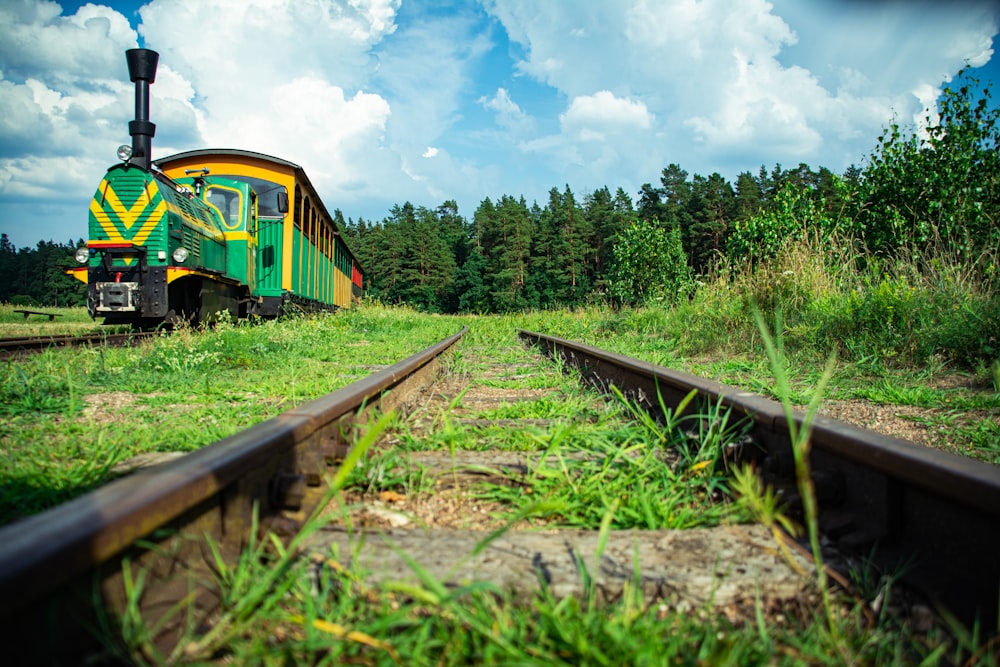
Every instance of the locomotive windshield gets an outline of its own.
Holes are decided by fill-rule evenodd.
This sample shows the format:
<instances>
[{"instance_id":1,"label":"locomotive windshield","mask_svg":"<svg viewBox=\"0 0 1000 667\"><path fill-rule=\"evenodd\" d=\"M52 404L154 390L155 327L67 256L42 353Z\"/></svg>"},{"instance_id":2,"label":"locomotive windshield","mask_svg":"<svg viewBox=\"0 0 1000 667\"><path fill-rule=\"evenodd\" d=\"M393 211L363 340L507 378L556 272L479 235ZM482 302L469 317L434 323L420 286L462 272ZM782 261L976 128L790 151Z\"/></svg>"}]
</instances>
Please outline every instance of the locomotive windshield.
<instances>
[{"instance_id":1,"label":"locomotive windshield","mask_svg":"<svg viewBox=\"0 0 1000 667\"><path fill-rule=\"evenodd\" d=\"M258 200L258 216L265 217L283 218L284 214L280 211L278 202L279 194L287 192L285 187L277 183L259 178L240 175L220 175L219 176L249 184L257 194Z\"/></svg>"},{"instance_id":2,"label":"locomotive windshield","mask_svg":"<svg viewBox=\"0 0 1000 667\"><path fill-rule=\"evenodd\" d=\"M227 227L233 228L239 226L241 208L239 192L231 189L217 186L210 186L206 193L206 199L212 204L217 207L224 217Z\"/></svg>"}]
</instances>

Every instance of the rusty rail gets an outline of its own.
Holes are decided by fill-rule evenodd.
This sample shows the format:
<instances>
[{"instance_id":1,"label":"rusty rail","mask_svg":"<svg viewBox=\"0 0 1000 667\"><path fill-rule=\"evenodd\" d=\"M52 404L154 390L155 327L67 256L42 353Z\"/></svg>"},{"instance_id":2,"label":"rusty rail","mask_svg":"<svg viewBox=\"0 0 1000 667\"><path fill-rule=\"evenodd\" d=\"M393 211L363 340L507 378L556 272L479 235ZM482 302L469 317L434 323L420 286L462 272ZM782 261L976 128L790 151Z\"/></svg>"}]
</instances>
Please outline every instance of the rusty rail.
<instances>
[{"instance_id":1,"label":"rusty rail","mask_svg":"<svg viewBox=\"0 0 1000 667\"><path fill-rule=\"evenodd\" d=\"M103 333L80 335L45 335L22 337L10 337L0 339L0 359L5 359L21 353L39 352L54 347L69 347L110 345L115 346L129 345L139 341L158 335L158 332L148 332Z\"/></svg>"},{"instance_id":2,"label":"rusty rail","mask_svg":"<svg viewBox=\"0 0 1000 667\"><path fill-rule=\"evenodd\" d=\"M820 503L820 528L843 548L873 559L875 563L891 572L902 572L905 580L938 604L942 604L968 622L978 617L986 628L996 628L1000 591L1000 467L879 434L840 421L820 416L813 423L811 465ZM785 412L780 403L729 386L589 346L524 330L519 336L581 371L586 381L605 391L613 385L655 413L661 396L665 405L675 405L695 388L703 400L729 408L736 417L752 420L751 443L742 447L741 460L755 460L769 482L795 491L791 441ZM804 415L798 411L794 418L801 427Z\"/></svg>"},{"instance_id":3,"label":"rusty rail","mask_svg":"<svg viewBox=\"0 0 1000 667\"><path fill-rule=\"evenodd\" d=\"M6 646L45 647L45 637L58 637L56 661L73 655L90 641L87 624L94 628L94 601L101 601L114 611L120 611L125 601L124 567L147 572L142 611L153 616L192 593L192 578L199 579L197 605L209 609L214 603L212 586L201 586L213 564L203 537L208 536L224 554L234 558L250 540L253 513L258 511L263 527L284 535L295 530L321 495L323 475L349 450L351 430L364 428L372 410L388 411L407 404L412 394L429 385L437 371L439 358L465 334L464 330L411 357L355 383L176 460L124 477L70 502L0 529L0 635L10 640ZM169 644L178 628L164 627L163 644Z\"/></svg>"}]
</instances>

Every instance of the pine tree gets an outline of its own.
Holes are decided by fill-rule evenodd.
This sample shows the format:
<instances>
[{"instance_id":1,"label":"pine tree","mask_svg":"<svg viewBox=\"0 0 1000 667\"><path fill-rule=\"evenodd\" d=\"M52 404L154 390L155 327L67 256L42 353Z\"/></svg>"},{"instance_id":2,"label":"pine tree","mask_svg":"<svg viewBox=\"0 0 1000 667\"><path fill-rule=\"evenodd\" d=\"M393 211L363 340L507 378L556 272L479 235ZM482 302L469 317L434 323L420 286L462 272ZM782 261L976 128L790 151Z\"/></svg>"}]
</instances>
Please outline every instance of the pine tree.
<instances>
[{"instance_id":1,"label":"pine tree","mask_svg":"<svg viewBox=\"0 0 1000 667\"><path fill-rule=\"evenodd\" d=\"M764 195L760 183L750 172L746 171L738 175L735 189L736 209L736 217L740 220L745 220L759 212L764 204Z\"/></svg>"},{"instance_id":2,"label":"pine tree","mask_svg":"<svg viewBox=\"0 0 1000 667\"><path fill-rule=\"evenodd\" d=\"M688 173L676 164L671 164L661 172L662 191L664 202L664 215L658 220L669 228L687 229L692 222L691 213L693 192L692 191L692 183L688 181Z\"/></svg>"},{"instance_id":3,"label":"pine tree","mask_svg":"<svg viewBox=\"0 0 1000 667\"><path fill-rule=\"evenodd\" d=\"M559 196L557 188L552 188L549 192L550 203L544 210L535 205L532 210L532 235L530 264L531 268L527 286L528 301L542 309L554 307L558 304L559 284L557 263L555 259L558 243L557 214L552 205L553 199L558 200Z\"/></svg>"},{"instance_id":4,"label":"pine tree","mask_svg":"<svg viewBox=\"0 0 1000 667\"><path fill-rule=\"evenodd\" d=\"M687 242L691 266L696 273L704 273L714 258L725 251L725 244L736 215L736 198L731 186L719 173L714 173L707 178L695 174L692 191Z\"/></svg>"},{"instance_id":5,"label":"pine tree","mask_svg":"<svg viewBox=\"0 0 1000 667\"><path fill-rule=\"evenodd\" d=\"M18 293L14 291L15 285L15 277L17 273L17 248L11 243L7 234L0 234L0 303L10 303L11 297Z\"/></svg>"},{"instance_id":6,"label":"pine tree","mask_svg":"<svg viewBox=\"0 0 1000 667\"><path fill-rule=\"evenodd\" d=\"M631 201L623 190L619 188L614 199L606 186L597 190L585 199L584 214L593 232L592 277L593 284L596 289L603 290L606 280L606 274L610 266L612 258L613 239L634 215Z\"/></svg>"},{"instance_id":7,"label":"pine tree","mask_svg":"<svg viewBox=\"0 0 1000 667\"><path fill-rule=\"evenodd\" d=\"M666 218L667 214L663 202L663 191L658 188L654 188L650 183L644 183L640 188L638 201L636 205L637 212L640 219L648 221L658 221Z\"/></svg>"},{"instance_id":8,"label":"pine tree","mask_svg":"<svg viewBox=\"0 0 1000 667\"><path fill-rule=\"evenodd\" d=\"M490 279L490 290L491 310L498 312L507 312L523 310L529 306L526 296L527 279L530 268L531 216L523 196L519 201L508 195L504 195L495 207L486 200L477 210L475 218L482 253L487 262L487 273Z\"/></svg>"},{"instance_id":9,"label":"pine tree","mask_svg":"<svg viewBox=\"0 0 1000 667\"><path fill-rule=\"evenodd\" d=\"M423 207L416 208L408 202L401 206L394 206L384 226L388 233L387 246L390 252L386 259L393 278L385 294L390 301L407 303L419 309L434 312L443 312L447 296L452 288L456 269L454 254L450 245L449 230L435 213Z\"/></svg>"},{"instance_id":10,"label":"pine tree","mask_svg":"<svg viewBox=\"0 0 1000 667\"><path fill-rule=\"evenodd\" d=\"M573 194L568 185L561 195L554 187L550 192L550 198L547 211L551 217L553 233L552 244L552 273L555 290L556 302L562 306L574 307L583 303L589 291L592 278L588 261L592 251L592 229L589 221L577 205Z\"/></svg>"},{"instance_id":11,"label":"pine tree","mask_svg":"<svg viewBox=\"0 0 1000 667\"><path fill-rule=\"evenodd\" d=\"M486 261L478 247L472 247L464 263L456 272L455 289L457 296L457 308L459 312L486 313L490 310L489 290L486 283Z\"/></svg>"}]
</instances>

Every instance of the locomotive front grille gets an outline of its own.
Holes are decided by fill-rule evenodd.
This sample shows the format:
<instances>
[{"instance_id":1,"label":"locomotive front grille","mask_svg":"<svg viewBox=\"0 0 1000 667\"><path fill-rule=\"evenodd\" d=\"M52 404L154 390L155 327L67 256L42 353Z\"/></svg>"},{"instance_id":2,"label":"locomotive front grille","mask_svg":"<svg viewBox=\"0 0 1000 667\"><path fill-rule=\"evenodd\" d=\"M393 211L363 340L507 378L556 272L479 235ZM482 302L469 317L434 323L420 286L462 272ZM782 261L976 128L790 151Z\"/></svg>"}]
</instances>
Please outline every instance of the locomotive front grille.
<instances>
[{"instance_id":1,"label":"locomotive front grille","mask_svg":"<svg viewBox=\"0 0 1000 667\"><path fill-rule=\"evenodd\" d=\"M96 284L96 289L98 297L97 312L125 312L136 311L140 300L140 287L138 282L105 282Z\"/></svg>"}]
</instances>

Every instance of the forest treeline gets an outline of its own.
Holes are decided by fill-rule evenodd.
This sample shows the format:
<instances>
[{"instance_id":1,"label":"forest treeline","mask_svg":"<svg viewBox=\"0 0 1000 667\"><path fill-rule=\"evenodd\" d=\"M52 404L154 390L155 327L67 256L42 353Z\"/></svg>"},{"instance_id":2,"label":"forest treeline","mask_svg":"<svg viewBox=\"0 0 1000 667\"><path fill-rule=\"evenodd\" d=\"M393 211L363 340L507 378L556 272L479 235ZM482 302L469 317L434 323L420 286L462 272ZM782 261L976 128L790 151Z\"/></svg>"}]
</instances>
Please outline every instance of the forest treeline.
<instances>
[{"instance_id":1,"label":"forest treeline","mask_svg":"<svg viewBox=\"0 0 1000 667\"><path fill-rule=\"evenodd\" d=\"M407 204L394 206L383 221L346 221L349 241L366 270L366 293L387 303L404 303L432 312L498 312L578 306L589 303L624 305L673 302L687 295L720 266L745 267L770 258L789 242L808 238L818 243L852 247L860 264L933 251L960 262L995 253L1000 245L1000 160L997 109L989 104L990 90L963 71L945 92L922 130L904 128L894 123L885 129L862 168L851 166L843 175L804 164L740 173L733 184L717 173L691 175L676 163L663 168L657 184L645 183L634 199L621 188L603 187L580 196L568 187L550 189L547 201L540 203L509 195L483 200L470 219L461 217L453 200L433 209ZM987 268L983 278L996 281L999 271Z\"/></svg>"},{"instance_id":2,"label":"forest treeline","mask_svg":"<svg viewBox=\"0 0 1000 667\"><path fill-rule=\"evenodd\" d=\"M815 172L803 163L794 169L775 168L740 175L734 186L718 174L691 177L677 164L664 168L658 187L643 185L636 202L620 187L613 194L606 186L579 199L567 185L562 191L553 187L543 207L509 195L482 201L471 220L460 215L456 202L448 201L434 209L397 204L381 222L347 221L337 213L352 248L366 270L366 293L387 303L403 303L432 312L500 312L539 308L575 307L590 302L612 299L619 303L635 304L662 295L669 284L676 294L724 250L734 226L772 205L782 188L806 189L832 213L845 205L836 189L839 178L824 167ZM75 266L73 251L85 242L40 242L34 247L15 248L5 233L0 238L0 301L22 305L85 306L86 286L64 273ZM674 270L664 276L661 263ZM847 178L857 181L856 169Z\"/></svg>"},{"instance_id":3,"label":"forest treeline","mask_svg":"<svg viewBox=\"0 0 1000 667\"><path fill-rule=\"evenodd\" d=\"M482 201L470 220L460 216L454 200L433 209L406 204L394 206L382 222L347 221L348 241L367 270L367 294L388 303L404 303L433 312L499 312L580 306L588 303L609 301L630 305L680 295L724 253L735 229L775 203L785 189L806 193L814 205L835 217L846 205L840 184L858 182L857 169L840 178L825 167L815 171L803 163L794 169L774 168L740 174L734 185L717 173L691 176L677 163L663 169L658 186L643 184L636 201L620 187L613 192L606 186L580 197L568 187L551 189L545 205L508 195Z\"/></svg>"},{"instance_id":4,"label":"forest treeline","mask_svg":"<svg viewBox=\"0 0 1000 667\"><path fill-rule=\"evenodd\" d=\"M68 240L65 245L51 241L39 241L34 248L28 247L17 248L5 233L0 235L0 302L23 306L85 306L87 297L85 284L66 274L66 270L79 266L73 258L75 249L86 243L83 239L76 241Z\"/></svg>"}]
</instances>

